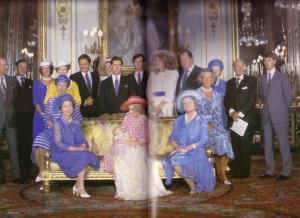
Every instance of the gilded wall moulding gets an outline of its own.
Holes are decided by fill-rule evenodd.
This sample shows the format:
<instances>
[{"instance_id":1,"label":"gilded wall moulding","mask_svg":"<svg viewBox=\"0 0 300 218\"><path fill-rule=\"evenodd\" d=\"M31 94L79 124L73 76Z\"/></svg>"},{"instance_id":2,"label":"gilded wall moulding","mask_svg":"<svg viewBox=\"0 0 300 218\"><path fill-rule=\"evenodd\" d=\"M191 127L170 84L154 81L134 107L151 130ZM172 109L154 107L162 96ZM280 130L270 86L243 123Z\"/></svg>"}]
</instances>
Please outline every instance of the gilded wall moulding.
<instances>
[{"instance_id":1,"label":"gilded wall moulding","mask_svg":"<svg viewBox=\"0 0 300 218\"><path fill-rule=\"evenodd\" d=\"M61 32L62 40L64 41L66 35L65 30L66 32L66 26L64 26L68 23L70 14L70 4L71 4L70 0L57 0L56 5L56 10L58 18L57 18L59 23L61 26L60 30L61 30L62 34Z\"/></svg>"},{"instance_id":2,"label":"gilded wall moulding","mask_svg":"<svg viewBox=\"0 0 300 218\"><path fill-rule=\"evenodd\" d=\"M210 25L213 37L214 35L215 37L216 27L216 21L217 21L220 8L220 0L208 0L207 3L206 7L207 11L207 15L211 23Z\"/></svg>"}]
</instances>

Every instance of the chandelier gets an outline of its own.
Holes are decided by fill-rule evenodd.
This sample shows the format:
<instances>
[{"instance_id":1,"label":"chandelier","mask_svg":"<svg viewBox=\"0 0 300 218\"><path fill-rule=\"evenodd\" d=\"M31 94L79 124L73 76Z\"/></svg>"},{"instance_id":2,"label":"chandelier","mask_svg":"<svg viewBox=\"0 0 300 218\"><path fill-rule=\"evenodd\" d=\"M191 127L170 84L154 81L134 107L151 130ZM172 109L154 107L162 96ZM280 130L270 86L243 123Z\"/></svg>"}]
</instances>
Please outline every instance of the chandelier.
<instances>
[{"instance_id":1,"label":"chandelier","mask_svg":"<svg viewBox=\"0 0 300 218\"><path fill-rule=\"evenodd\" d=\"M289 9L300 10L300 0L292 0L286 1L288 0L275 0L275 7L282 9Z\"/></svg>"},{"instance_id":2,"label":"chandelier","mask_svg":"<svg viewBox=\"0 0 300 218\"><path fill-rule=\"evenodd\" d=\"M263 19L256 18L254 24L251 17L252 9L252 5L250 1L251 0L243 0L241 4L241 12L243 13L242 26L240 30L240 38L239 43L240 41L240 46L244 45L248 47L252 46L256 46L263 45L267 44L268 42L265 35L265 27L263 23Z\"/></svg>"}]
</instances>

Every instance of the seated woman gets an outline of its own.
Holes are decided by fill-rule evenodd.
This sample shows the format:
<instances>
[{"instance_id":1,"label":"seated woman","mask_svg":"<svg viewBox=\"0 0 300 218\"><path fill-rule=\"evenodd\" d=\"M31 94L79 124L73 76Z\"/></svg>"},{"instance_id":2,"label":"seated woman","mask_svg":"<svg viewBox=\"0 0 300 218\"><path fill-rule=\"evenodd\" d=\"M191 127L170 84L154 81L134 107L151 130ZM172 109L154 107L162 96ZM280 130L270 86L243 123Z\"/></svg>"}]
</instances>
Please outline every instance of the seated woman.
<instances>
[{"instance_id":1,"label":"seated woman","mask_svg":"<svg viewBox=\"0 0 300 218\"><path fill-rule=\"evenodd\" d=\"M73 194L85 198L91 197L85 190L84 185L84 181L86 173L87 166L91 165L95 170L99 170L99 160L95 154L87 150L88 144L83 134L82 129L80 124L76 123L72 117L75 105L73 98L67 94L58 98L59 111L60 109L62 113L61 118L55 121L54 126L54 145L52 149L51 155L51 159L57 163L60 167L67 177L72 178L77 177L77 181L73 187Z\"/></svg>"},{"instance_id":2,"label":"seated woman","mask_svg":"<svg viewBox=\"0 0 300 218\"><path fill-rule=\"evenodd\" d=\"M225 185L231 185L231 183L228 179L226 175L226 168L228 164L229 159L233 159L234 157L232 148L227 132L224 127L222 123L222 99L220 94L212 89L213 79L214 78L212 70L208 68L206 68L199 73L198 78L202 85L202 87L196 90L199 94L201 96L198 103L197 108L198 113L202 116L208 121L209 131L209 138L212 144L214 152L216 156L215 161L216 164L218 177L223 181Z\"/></svg>"},{"instance_id":3,"label":"seated woman","mask_svg":"<svg viewBox=\"0 0 300 218\"><path fill-rule=\"evenodd\" d=\"M74 99L79 106L81 103L81 99L78 86L76 82L70 80L70 83L66 93L70 94ZM71 65L65 61L59 61L56 66L55 69L59 76L62 75L68 76L68 73L71 67ZM46 105L49 99L54 97L58 96L56 85L53 81L49 86L47 90L46 95L44 100L44 104Z\"/></svg>"},{"instance_id":4,"label":"seated woman","mask_svg":"<svg viewBox=\"0 0 300 218\"><path fill-rule=\"evenodd\" d=\"M41 174L45 167L45 150L49 150L53 143L53 122L61 116L61 112L58 106L58 101L60 96L65 94L67 89L70 85L70 81L68 77L64 75L60 75L55 81L56 86L57 88L58 96L54 98L50 98L46 105L45 111L43 117L44 121L47 125L43 132L37 135L33 143L32 151L33 153L32 158L33 162L37 164L39 168L39 172L36 180L37 182L41 181ZM74 121L79 124L81 123L82 117L80 110L78 105L76 104L73 115Z\"/></svg>"},{"instance_id":5,"label":"seated woman","mask_svg":"<svg viewBox=\"0 0 300 218\"><path fill-rule=\"evenodd\" d=\"M214 190L215 182L213 168L207 157L205 148L209 145L208 136L208 127L207 121L198 115L196 109L197 102L200 97L196 91L192 90L187 90L180 93L176 100L176 104L178 111L185 112L185 114L178 116L174 124L169 140L170 145L174 148L173 152L162 160L163 167L167 178L166 181L166 185L171 184L174 172L174 168L178 174L182 176L187 183L190 189L190 194L195 194L199 192L210 192Z\"/></svg>"},{"instance_id":6,"label":"seated woman","mask_svg":"<svg viewBox=\"0 0 300 218\"><path fill-rule=\"evenodd\" d=\"M111 153L113 164L113 169L116 188L116 193L115 198L122 200L144 200L149 198L153 198L170 194L170 192L165 189L159 176L158 171L153 165L153 160L147 157L148 131L148 120L145 114L144 108L148 102L138 96L131 96L128 100L121 105L121 110L125 111L129 109L129 111L125 116L121 125L121 129L114 129L114 142Z\"/></svg>"}]
</instances>

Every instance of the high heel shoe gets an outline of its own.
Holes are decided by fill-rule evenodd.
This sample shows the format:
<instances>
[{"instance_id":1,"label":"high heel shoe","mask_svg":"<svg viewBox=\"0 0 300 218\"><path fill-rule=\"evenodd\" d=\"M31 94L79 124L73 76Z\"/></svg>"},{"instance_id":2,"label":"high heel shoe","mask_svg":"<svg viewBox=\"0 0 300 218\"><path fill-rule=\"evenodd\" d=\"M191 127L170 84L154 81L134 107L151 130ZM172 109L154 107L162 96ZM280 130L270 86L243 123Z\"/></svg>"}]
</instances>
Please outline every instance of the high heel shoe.
<instances>
[{"instance_id":1,"label":"high heel shoe","mask_svg":"<svg viewBox=\"0 0 300 218\"><path fill-rule=\"evenodd\" d=\"M78 196L77 189L75 185L74 184L72 191L73 195L77 194L75 195Z\"/></svg>"},{"instance_id":2,"label":"high heel shoe","mask_svg":"<svg viewBox=\"0 0 300 218\"><path fill-rule=\"evenodd\" d=\"M73 187L73 195L76 194L76 196L79 196L83 198L90 198L91 196L87 193L86 192L81 194L80 195L79 190L81 190L85 188L83 187L77 189L74 185Z\"/></svg>"}]
</instances>

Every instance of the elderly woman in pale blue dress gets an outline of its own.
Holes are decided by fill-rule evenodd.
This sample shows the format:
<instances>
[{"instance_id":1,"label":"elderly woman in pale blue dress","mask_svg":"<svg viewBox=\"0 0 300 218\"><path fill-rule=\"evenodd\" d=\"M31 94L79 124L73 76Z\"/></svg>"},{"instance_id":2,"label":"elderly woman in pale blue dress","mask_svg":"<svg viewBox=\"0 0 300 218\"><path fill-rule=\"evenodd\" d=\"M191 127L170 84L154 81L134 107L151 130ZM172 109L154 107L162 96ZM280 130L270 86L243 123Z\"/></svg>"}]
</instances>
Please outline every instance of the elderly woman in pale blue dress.
<instances>
[{"instance_id":1,"label":"elderly woman in pale blue dress","mask_svg":"<svg viewBox=\"0 0 300 218\"><path fill-rule=\"evenodd\" d=\"M226 81L220 78L221 75L223 70L224 66L222 61L218 59L214 59L209 62L208 67L209 68L213 71L214 75L214 81L212 87L215 91L219 92L222 98L222 122L225 129L227 128L227 115L225 109L224 103L224 99L226 92Z\"/></svg>"},{"instance_id":2,"label":"elderly woman in pale blue dress","mask_svg":"<svg viewBox=\"0 0 300 218\"><path fill-rule=\"evenodd\" d=\"M174 168L178 174L182 176L187 183L190 189L190 194L195 194L199 192L209 192L213 191L215 185L215 181L212 164L210 163L206 154L206 147L210 145L208 137L208 124L206 120L197 114L196 107L198 98L200 100L200 96L195 90L185 90L177 98L176 103L178 111L186 113L177 117L174 124L169 140L170 145L173 147L174 151L168 156L163 158L162 161L163 167L167 178L166 183L167 185L171 184L174 172Z\"/></svg>"},{"instance_id":3,"label":"elderly woman in pale blue dress","mask_svg":"<svg viewBox=\"0 0 300 218\"><path fill-rule=\"evenodd\" d=\"M45 156L45 151L50 149L53 144L53 122L61 116L61 112L58 105L59 98L66 93L68 86L69 88L70 81L68 77L64 75L60 75L55 81L57 88L59 96L49 99L46 106L43 118L46 125L46 127L42 132L38 134L33 143L32 150L32 156L33 162L37 164L39 168L39 172L35 182L41 181L41 174L45 167L45 161L44 154ZM76 104L73 115L74 121L80 124L82 119L82 116L80 112L79 106Z\"/></svg>"},{"instance_id":4,"label":"elderly woman in pale blue dress","mask_svg":"<svg viewBox=\"0 0 300 218\"><path fill-rule=\"evenodd\" d=\"M203 85L195 91L201 96L198 102L197 109L198 113L205 118L208 122L209 138L212 144L214 150L216 167L217 167L217 173L219 177L224 183L226 185L231 185L231 183L228 179L226 175L226 168L228 164L229 160L234 158L232 147L227 133L222 123L222 98L219 92L213 90L212 85L214 76L212 70L209 68L205 68L198 76L198 80Z\"/></svg>"}]
</instances>

